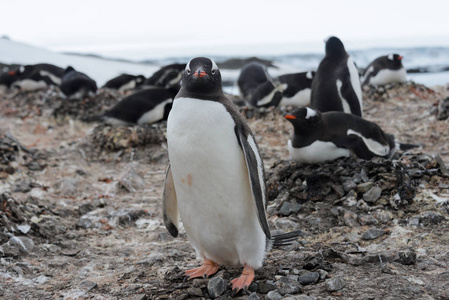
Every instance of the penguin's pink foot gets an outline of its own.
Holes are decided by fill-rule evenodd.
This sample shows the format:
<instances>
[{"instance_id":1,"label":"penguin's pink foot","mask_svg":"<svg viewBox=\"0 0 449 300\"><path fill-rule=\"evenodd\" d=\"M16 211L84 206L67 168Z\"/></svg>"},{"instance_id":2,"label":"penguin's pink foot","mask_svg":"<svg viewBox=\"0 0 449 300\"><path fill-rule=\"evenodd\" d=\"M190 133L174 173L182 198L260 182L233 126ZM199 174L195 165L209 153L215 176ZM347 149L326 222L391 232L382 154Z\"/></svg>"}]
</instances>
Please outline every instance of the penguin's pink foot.
<instances>
[{"instance_id":1,"label":"penguin's pink foot","mask_svg":"<svg viewBox=\"0 0 449 300\"><path fill-rule=\"evenodd\" d=\"M242 289L246 290L252 282L253 281L255 276L255 272L253 268L248 266L245 264L244 268L240 277L236 278L231 281L232 287L232 293L234 294L238 293Z\"/></svg>"},{"instance_id":2,"label":"penguin's pink foot","mask_svg":"<svg viewBox=\"0 0 449 300\"><path fill-rule=\"evenodd\" d=\"M200 277L205 278L206 278L218 272L219 268L218 269L218 264L208 259L204 259L203 265L200 267L189 270L184 271L184 275L188 277L187 279L191 279Z\"/></svg>"}]
</instances>

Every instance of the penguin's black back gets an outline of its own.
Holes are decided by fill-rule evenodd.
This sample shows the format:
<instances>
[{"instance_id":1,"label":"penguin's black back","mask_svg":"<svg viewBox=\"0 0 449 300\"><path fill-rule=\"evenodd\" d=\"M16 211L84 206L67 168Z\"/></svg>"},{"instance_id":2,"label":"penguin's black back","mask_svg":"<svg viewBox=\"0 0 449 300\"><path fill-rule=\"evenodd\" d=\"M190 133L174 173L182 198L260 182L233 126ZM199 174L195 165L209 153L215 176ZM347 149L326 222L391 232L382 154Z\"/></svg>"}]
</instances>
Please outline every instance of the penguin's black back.
<instances>
[{"instance_id":1,"label":"penguin's black back","mask_svg":"<svg viewBox=\"0 0 449 300\"><path fill-rule=\"evenodd\" d=\"M297 73L285 74L278 77L278 81L282 84L282 83L286 83L287 84L287 88L283 91L283 96L288 97L292 97L299 91L303 90L307 88L311 88L313 79L315 72L311 72L312 76L312 78L307 77L309 72L299 72L301 73Z\"/></svg>"},{"instance_id":2,"label":"penguin's black back","mask_svg":"<svg viewBox=\"0 0 449 300\"><path fill-rule=\"evenodd\" d=\"M262 84L270 80L266 69L265 65L255 62L251 62L242 67L241 71L237 80L237 83L243 98L249 100L257 87Z\"/></svg>"},{"instance_id":3,"label":"penguin's black back","mask_svg":"<svg viewBox=\"0 0 449 300\"><path fill-rule=\"evenodd\" d=\"M133 80L136 80L136 82L136 86L142 85L145 80L144 76L140 75L122 74L112 79L111 79L104 84L103 88L119 89L120 87ZM141 79L138 83L137 79Z\"/></svg>"},{"instance_id":4,"label":"penguin's black back","mask_svg":"<svg viewBox=\"0 0 449 300\"><path fill-rule=\"evenodd\" d=\"M143 114L153 109L159 104L168 99L173 99L179 90L173 88L169 89L165 88L149 88L134 93L123 99L112 108L104 113L103 116L106 117L115 118L130 123L136 123ZM167 105L167 107L163 119L167 119L169 110L171 109L171 103Z\"/></svg>"},{"instance_id":5,"label":"penguin's black back","mask_svg":"<svg viewBox=\"0 0 449 300\"><path fill-rule=\"evenodd\" d=\"M77 71L72 67L69 66L65 71L65 73L62 78L61 87L61 91L67 96L71 96L79 91L84 90L85 92L90 91L95 93L97 90L97 86L95 81L85 74Z\"/></svg>"}]
</instances>

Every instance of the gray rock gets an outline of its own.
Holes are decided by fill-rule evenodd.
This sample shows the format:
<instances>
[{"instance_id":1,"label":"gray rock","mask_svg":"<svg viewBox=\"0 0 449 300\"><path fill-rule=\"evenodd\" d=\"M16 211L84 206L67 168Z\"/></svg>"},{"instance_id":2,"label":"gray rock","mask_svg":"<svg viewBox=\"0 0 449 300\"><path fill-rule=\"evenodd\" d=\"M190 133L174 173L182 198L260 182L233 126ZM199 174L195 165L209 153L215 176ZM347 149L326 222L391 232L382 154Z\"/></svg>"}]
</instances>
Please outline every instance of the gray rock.
<instances>
[{"instance_id":1,"label":"gray rock","mask_svg":"<svg viewBox=\"0 0 449 300\"><path fill-rule=\"evenodd\" d=\"M94 282L86 280L86 281L81 282L80 285L80 289L81 289L85 292L87 293L88 292L97 287L97 284Z\"/></svg>"},{"instance_id":2,"label":"gray rock","mask_svg":"<svg viewBox=\"0 0 449 300\"><path fill-rule=\"evenodd\" d=\"M300 229L300 225L298 223L291 220L287 218L280 218L276 220L275 225L276 229L283 231L297 230Z\"/></svg>"},{"instance_id":3,"label":"gray rock","mask_svg":"<svg viewBox=\"0 0 449 300\"><path fill-rule=\"evenodd\" d=\"M317 270L317 271L320 275L320 280L323 280L327 278L328 272L324 270L320 269Z\"/></svg>"},{"instance_id":4,"label":"gray rock","mask_svg":"<svg viewBox=\"0 0 449 300\"><path fill-rule=\"evenodd\" d=\"M325 281L325 286L326 290L330 292L334 292L342 289L346 284L345 280L340 276L337 276L333 278Z\"/></svg>"},{"instance_id":5,"label":"gray rock","mask_svg":"<svg viewBox=\"0 0 449 300\"><path fill-rule=\"evenodd\" d=\"M301 285L306 285L313 284L319 281L320 277L320 274L317 272L310 272L299 276L298 280Z\"/></svg>"},{"instance_id":6,"label":"gray rock","mask_svg":"<svg viewBox=\"0 0 449 300\"><path fill-rule=\"evenodd\" d=\"M134 192L137 190L143 189L145 186L145 182L143 178L137 174L136 169L138 169L138 163L136 162L131 162L131 163L125 166L123 171L119 176L118 182L120 187L130 192Z\"/></svg>"},{"instance_id":7,"label":"gray rock","mask_svg":"<svg viewBox=\"0 0 449 300\"><path fill-rule=\"evenodd\" d=\"M366 183L362 183L357 186L357 191L361 193L365 193L369 190L374 186L374 183L372 182L364 182Z\"/></svg>"},{"instance_id":8,"label":"gray rock","mask_svg":"<svg viewBox=\"0 0 449 300\"><path fill-rule=\"evenodd\" d=\"M382 191L382 190L380 187L374 186L373 187L363 194L363 200L369 203L374 203L380 198Z\"/></svg>"},{"instance_id":9,"label":"gray rock","mask_svg":"<svg viewBox=\"0 0 449 300\"><path fill-rule=\"evenodd\" d=\"M301 207L300 204L296 203L292 203L287 201L283 203L280 209L280 213L284 216L288 216L292 214L295 214L299 212Z\"/></svg>"},{"instance_id":10,"label":"gray rock","mask_svg":"<svg viewBox=\"0 0 449 300\"><path fill-rule=\"evenodd\" d=\"M415 265L417 261L417 256L416 252L412 249L405 249L407 250L399 251L397 261L402 264L405 265Z\"/></svg>"},{"instance_id":11,"label":"gray rock","mask_svg":"<svg viewBox=\"0 0 449 300\"><path fill-rule=\"evenodd\" d=\"M379 229L373 227L373 228L368 229L366 232L364 232L361 238L364 240L371 240L375 239L380 236L384 235L386 232L386 231Z\"/></svg>"},{"instance_id":12,"label":"gray rock","mask_svg":"<svg viewBox=\"0 0 449 300\"><path fill-rule=\"evenodd\" d=\"M259 283L259 292L263 294L267 294L267 293L276 289L276 286L273 284L266 282L263 282Z\"/></svg>"},{"instance_id":13,"label":"gray rock","mask_svg":"<svg viewBox=\"0 0 449 300\"><path fill-rule=\"evenodd\" d=\"M350 192L348 191L355 190L357 188L357 184L355 183L353 179L347 179L349 180L345 180L342 185L343 185L343 188L345 192Z\"/></svg>"},{"instance_id":14,"label":"gray rock","mask_svg":"<svg viewBox=\"0 0 449 300\"><path fill-rule=\"evenodd\" d=\"M9 241L8 240L8 244L19 249L21 253L25 253L25 254L29 253L33 250L35 245L32 239L31 238L20 236L22 237L11 237Z\"/></svg>"},{"instance_id":15,"label":"gray rock","mask_svg":"<svg viewBox=\"0 0 449 300\"><path fill-rule=\"evenodd\" d=\"M250 294L247 299L250 300L258 300L261 298L257 295L258 294L254 292Z\"/></svg>"},{"instance_id":16,"label":"gray rock","mask_svg":"<svg viewBox=\"0 0 449 300\"><path fill-rule=\"evenodd\" d=\"M445 217L439 213L437 212L429 211L425 211L427 212L424 212L419 215L420 223L424 225L425 226L433 224L437 224L445 220Z\"/></svg>"},{"instance_id":17,"label":"gray rock","mask_svg":"<svg viewBox=\"0 0 449 300\"><path fill-rule=\"evenodd\" d=\"M279 300L283 299L283 296L277 291L270 291L269 293L268 291L267 298L269 300Z\"/></svg>"},{"instance_id":18,"label":"gray rock","mask_svg":"<svg viewBox=\"0 0 449 300\"><path fill-rule=\"evenodd\" d=\"M278 288L278 290L281 295L292 294L297 294L302 292L302 287L300 283L298 281L298 276L296 275L288 275L290 276L281 277L279 281L275 282Z\"/></svg>"},{"instance_id":19,"label":"gray rock","mask_svg":"<svg viewBox=\"0 0 449 300\"><path fill-rule=\"evenodd\" d=\"M378 221L374 216L370 215L359 215L358 218L359 223L364 226L365 225L374 225L378 224Z\"/></svg>"},{"instance_id":20,"label":"gray rock","mask_svg":"<svg viewBox=\"0 0 449 300\"><path fill-rule=\"evenodd\" d=\"M296 295L294 296L290 296L283 299L284 300L313 300L315 299L306 295Z\"/></svg>"},{"instance_id":21,"label":"gray rock","mask_svg":"<svg viewBox=\"0 0 449 300\"><path fill-rule=\"evenodd\" d=\"M376 214L376 218L379 222L384 224L390 222L393 218L393 214L391 212L387 211L378 211Z\"/></svg>"},{"instance_id":22,"label":"gray rock","mask_svg":"<svg viewBox=\"0 0 449 300\"><path fill-rule=\"evenodd\" d=\"M201 297L203 296L203 292L202 292L201 288L193 287L189 288L187 290L188 295L192 296Z\"/></svg>"},{"instance_id":23,"label":"gray rock","mask_svg":"<svg viewBox=\"0 0 449 300\"><path fill-rule=\"evenodd\" d=\"M7 243L3 244L5 245L0 246L0 256L3 257L18 257L20 252L18 248L10 245Z\"/></svg>"},{"instance_id":24,"label":"gray rock","mask_svg":"<svg viewBox=\"0 0 449 300\"><path fill-rule=\"evenodd\" d=\"M223 278L218 276L211 279L209 281L207 285L208 292L211 297L212 298L216 298L220 296L226 289L226 285L227 285L224 279Z\"/></svg>"}]
</instances>

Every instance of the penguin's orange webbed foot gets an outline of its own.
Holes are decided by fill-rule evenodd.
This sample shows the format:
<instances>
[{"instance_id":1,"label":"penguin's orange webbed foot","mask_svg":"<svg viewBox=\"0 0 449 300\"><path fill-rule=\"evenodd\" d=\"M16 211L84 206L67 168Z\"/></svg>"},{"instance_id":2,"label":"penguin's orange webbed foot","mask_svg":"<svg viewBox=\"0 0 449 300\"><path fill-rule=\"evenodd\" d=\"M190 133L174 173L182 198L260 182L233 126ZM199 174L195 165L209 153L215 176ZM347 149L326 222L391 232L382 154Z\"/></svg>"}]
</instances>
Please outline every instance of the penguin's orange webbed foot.
<instances>
[{"instance_id":1,"label":"penguin's orange webbed foot","mask_svg":"<svg viewBox=\"0 0 449 300\"><path fill-rule=\"evenodd\" d=\"M246 265L245 265L241 275L240 277L236 278L231 281L232 287L232 293L234 294L238 293L242 289L246 290L252 282L254 280L255 274L255 273L253 268Z\"/></svg>"},{"instance_id":2,"label":"penguin's orange webbed foot","mask_svg":"<svg viewBox=\"0 0 449 300\"><path fill-rule=\"evenodd\" d=\"M190 270L186 270L184 273L185 276L187 276L187 279L191 279L201 277L206 278L218 272L218 264L208 259L204 259L203 265L197 268L192 269Z\"/></svg>"}]
</instances>

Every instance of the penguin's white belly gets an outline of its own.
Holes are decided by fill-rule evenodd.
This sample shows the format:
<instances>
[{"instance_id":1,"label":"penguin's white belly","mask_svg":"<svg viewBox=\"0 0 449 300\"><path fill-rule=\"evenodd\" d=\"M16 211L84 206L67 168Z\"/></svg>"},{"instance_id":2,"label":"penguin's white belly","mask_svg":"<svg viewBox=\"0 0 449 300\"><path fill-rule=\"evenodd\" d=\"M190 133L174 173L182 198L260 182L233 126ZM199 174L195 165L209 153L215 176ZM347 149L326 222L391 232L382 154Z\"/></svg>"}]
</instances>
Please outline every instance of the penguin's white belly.
<instances>
[{"instance_id":1,"label":"penguin's white belly","mask_svg":"<svg viewBox=\"0 0 449 300\"><path fill-rule=\"evenodd\" d=\"M337 147L334 143L330 142L317 141L305 147L299 148L294 148L292 145L291 140L288 140L288 149L290 154L291 160L302 163L307 163L311 164L316 163L321 163L327 161L331 161L341 157L350 157L350 151L345 148L341 148Z\"/></svg>"},{"instance_id":2,"label":"penguin's white belly","mask_svg":"<svg viewBox=\"0 0 449 300\"><path fill-rule=\"evenodd\" d=\"M189 240L200 258L208 258L222 265L237 266L245 264L257 269L261 267L265 251L266 239L258 220L256 205L252 196L244 154L238 143L234 128L235 124L231 116L223 105L217 102L187 98L179 98L174 101L168 120L167 131L168 151L177 198L180 216L185 228Z\"/></svg>"},{"instance_id":3,"label":"penguin's white belly","mask_svg":"<svg viewBox=\"0 0 449 300\"><path fill-rule=\"evenodd\" d=\"M389 83L398 82L405 82L406 80L406 71L403 67L402 69L396 70L383 69L376 74L376 76L371 77L369 83L373 85L385 85Z\"/></svg>"},{"instance_id":4,"label":"penguin's white belly","mask_svg":"<svg viewBox=\"0 0 449 300\"><path fill-rule=\"evenodd\" d=\"M307 88L300 91L293 96L291 97L283 97L279 105L280 106L286 106L291 105L297 107L302 107L306 106L310 104L311 88Z\"/></svg>"}]
</instances>

